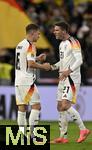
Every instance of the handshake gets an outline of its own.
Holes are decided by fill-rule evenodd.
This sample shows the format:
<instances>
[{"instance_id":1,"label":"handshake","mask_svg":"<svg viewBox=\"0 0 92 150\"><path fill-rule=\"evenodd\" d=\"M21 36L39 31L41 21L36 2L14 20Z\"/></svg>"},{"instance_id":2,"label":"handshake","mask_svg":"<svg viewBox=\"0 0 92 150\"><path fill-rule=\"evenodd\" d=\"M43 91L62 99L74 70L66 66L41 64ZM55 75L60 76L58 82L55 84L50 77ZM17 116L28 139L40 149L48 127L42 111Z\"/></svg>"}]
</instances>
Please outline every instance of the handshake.
<instances>
[{"instance_id":1,"label":"handshake","mask_svg":"<svg viewBox=\"0 0 92 150\"><path fill-rule=\"evenodd\" d=\"M36 57L36 60L44 64L41 64L41 69L44 69L46 71L52 70L50 63L44 63L42 62L46 61L46 55L47 54L44 53L40 54L40 55Z\"/></svg>"},{"instance_id":2,"label":"handshake","mask_svg":"<svg viewBox=\"0 0 92 150\"><path fill-rule=\"evenodd\" d=\"M52 70L51 67L50 63L43 63L42 65L44 70L47 71Z\"/></svg>"}]
</instances>

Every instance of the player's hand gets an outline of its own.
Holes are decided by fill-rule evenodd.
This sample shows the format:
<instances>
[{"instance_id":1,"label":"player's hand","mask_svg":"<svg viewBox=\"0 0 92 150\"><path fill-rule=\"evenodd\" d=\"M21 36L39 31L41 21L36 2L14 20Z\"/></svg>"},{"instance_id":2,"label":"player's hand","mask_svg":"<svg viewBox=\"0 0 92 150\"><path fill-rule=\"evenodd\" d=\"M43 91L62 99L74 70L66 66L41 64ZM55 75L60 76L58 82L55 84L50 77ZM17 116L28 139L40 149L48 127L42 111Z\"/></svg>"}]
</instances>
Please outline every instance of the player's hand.
<instances>
[{"instance_id":1,"label":"player's hand","mask_svg":"<svg viewBox=\"0 0 92 150\"><path fill-rule=\"evenodd\" d=\"M44 63L42 64L44 69L47 71L51 70L51 66L50 63Z\"/></svg>"},{"instance_id":2,"label":"player's hand","mask_svg":"<svg viewBox=\"0 0 92 150\"><path fill-rule=\"evenodd\" d=\"M36 60L42 62L44 62L46 59L46 55L47 54L43 53L41 54L38 56L37 56Z\"/></svg>"},{"instance_id":3,"label":"player's hand","mask_svg":"<svg viewBox=\"0 0 92 150\"><path fill-rule=\"evenodd\" d=\"M68 76L69 76L72 71L69 69L68 70L62 71L59 72L60 76L59 74L59 80L61 81L65 81Z\"/></svg>"}]
</instances>

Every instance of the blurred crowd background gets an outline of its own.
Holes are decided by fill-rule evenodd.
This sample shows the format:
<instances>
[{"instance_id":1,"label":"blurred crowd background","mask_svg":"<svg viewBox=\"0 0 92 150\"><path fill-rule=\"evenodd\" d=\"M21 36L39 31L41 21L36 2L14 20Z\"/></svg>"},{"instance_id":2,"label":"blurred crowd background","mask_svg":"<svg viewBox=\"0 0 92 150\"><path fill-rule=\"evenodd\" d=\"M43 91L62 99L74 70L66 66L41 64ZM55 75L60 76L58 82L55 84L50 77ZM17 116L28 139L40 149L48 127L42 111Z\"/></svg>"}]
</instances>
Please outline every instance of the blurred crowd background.
<instances>
[{"instance_id":1,"label":"blurred crowd background","mask_svg":"<svg viewBox=\"0 0 92 150\"><path fill-rule=\"evenodd\" d=\"M51 63L51 64L56 63L59 59L58 52L58 48L60 41L56 40L53 34L53 23L57 21L64 20L68 21L70 25L70 34L75 37L80 41L82 49L83 58L84 62L82 66L81 65L82 81L82 85L92 85L92 0L15 0L16 2L29 18L31 20L35 23L39 25L43 34L48 42L50 46L49 48L37 48L37 55L43 52L47 53L47 60L45 60ZM14 70L15 56L15 47L12 48L8 47L1 47L0 50L0 85L13 85L15 76ZM58 80L58 74L55 70L53 73L49 72L44 73L43 71L37 71L37 83L40 84L57 84Z\"/></svg>"}]
</instances>

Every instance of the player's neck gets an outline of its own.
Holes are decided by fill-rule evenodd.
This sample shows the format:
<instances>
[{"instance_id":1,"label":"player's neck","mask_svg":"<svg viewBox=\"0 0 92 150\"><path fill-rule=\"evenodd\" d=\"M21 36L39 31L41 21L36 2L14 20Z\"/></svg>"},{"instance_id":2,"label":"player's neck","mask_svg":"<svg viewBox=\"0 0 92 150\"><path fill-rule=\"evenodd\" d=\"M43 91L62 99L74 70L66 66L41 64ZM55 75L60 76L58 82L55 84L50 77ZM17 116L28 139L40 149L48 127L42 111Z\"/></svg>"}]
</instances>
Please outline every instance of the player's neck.
<instances>
[{"instance_id":1,"label":"player's neck","mask_svg":"<svg viewBox=\"0 0 92 150\"><path fill-rule=\"evenodd\" d=\"M68 34L66 34L63 39L63 41L68 40L70 37L70 35Z\"/></svg>"},{"instance_id":2,"label":"player's neck","mask_svg":"<svg viewBox=\"0 0 92 150\"><path fill-rule=\"evenodd\" d=\"M27 35L26 37L27 41L30 41L28 42L32 44L33 42L33 38L31 36Z\"/></svg>"},{"instance_id":3,"label":"player's neck","mask_svg":"<svg viewBox=\"0 0 92 150\"><path fill-rule=\"evenodd\" d=\"M34 42L32 42L34 41L29 38L27 38L27 42L28 41L30 45L33 45Z\"/></svg>"},{"instance_id":4,"label":"player's neck","mask_svg":"<svg viewBox=\"0 0 92 150\"><path fill-rule=\"evenodd\" d=\"M31 45L33 42L31 40L27 38L27 40Z\"/></svg>"}]
</instances>

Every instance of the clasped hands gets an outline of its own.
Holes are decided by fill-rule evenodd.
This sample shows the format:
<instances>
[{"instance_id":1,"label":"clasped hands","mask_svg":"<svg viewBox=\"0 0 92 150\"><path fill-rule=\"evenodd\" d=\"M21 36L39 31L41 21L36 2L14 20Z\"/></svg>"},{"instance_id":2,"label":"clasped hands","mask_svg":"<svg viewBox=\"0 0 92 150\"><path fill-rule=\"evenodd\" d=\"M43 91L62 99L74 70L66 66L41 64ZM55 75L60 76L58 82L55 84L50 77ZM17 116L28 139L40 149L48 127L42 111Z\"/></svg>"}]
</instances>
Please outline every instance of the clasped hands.
<instances>
[{"instance_id":1,"label":"clasped hands","mask_svg":"<svg viewBox=\"0 0 92 150\"><path fill-rule=\"evenodd\" d=\"M48 71L51 70L51 66L50 63L44 63L43 64L42 63L44 70Z\"/></svg>"}]
</instances>

